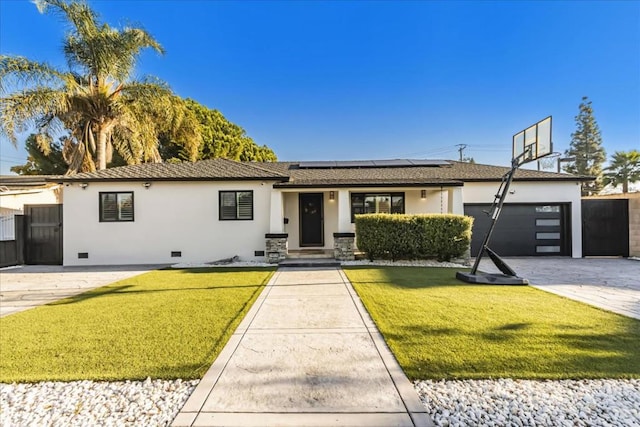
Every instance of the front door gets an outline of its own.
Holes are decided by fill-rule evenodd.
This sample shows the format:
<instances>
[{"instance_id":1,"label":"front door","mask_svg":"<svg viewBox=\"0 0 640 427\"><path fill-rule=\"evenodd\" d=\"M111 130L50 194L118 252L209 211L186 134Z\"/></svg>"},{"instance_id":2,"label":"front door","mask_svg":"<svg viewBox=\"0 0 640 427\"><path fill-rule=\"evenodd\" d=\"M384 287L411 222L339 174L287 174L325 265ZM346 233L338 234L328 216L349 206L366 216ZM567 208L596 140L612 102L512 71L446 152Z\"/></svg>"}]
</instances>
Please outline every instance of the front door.
<instances>
[{"instance_id":1,"label":"front door","mask_svg":"<svg viewBox=\"0 0 640 427\"><path fill-rule=\"evenodd\" d=\"M318 246L324 246L323 231L323 193L299 193L300 233L300 247Z\"/></svg>"}]
</instances>

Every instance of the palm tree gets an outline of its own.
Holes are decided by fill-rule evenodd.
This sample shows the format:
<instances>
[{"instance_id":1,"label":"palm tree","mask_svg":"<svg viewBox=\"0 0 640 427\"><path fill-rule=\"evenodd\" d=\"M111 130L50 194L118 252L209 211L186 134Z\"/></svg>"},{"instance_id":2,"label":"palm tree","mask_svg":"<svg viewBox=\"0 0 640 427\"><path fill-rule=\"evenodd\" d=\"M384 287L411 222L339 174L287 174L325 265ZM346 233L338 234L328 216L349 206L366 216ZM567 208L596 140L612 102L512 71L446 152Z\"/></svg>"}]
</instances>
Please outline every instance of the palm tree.
<instances>
[{"instance_id":1,"label":"palm tree","mask_svg":"<svg viewBox=\"0 0 640 427\"><path fill-rule=\"evenodd\" d=\"M98 15L82 0L35 0L40 13L51 11L61 16L70 24L71 32L66 36L63 47L69 70L59 70L49 65L22 57L0 56L0 131L17 145L16 134L36 128L38 146L46 154L55 134L68 133L64 149L65 159L69 165L69 172L105 169L115 148L128 164L161 161L158 149L158 133L171 134L174 141L184 144L191 160L195 160L201 141L197 120L186 108L184 101L174 95L167 85L153 78L132 79L131 75L141 50L150 48L161 54L163 50L159 43L143 29L133 28L115 29L106 24L98 22Z\"/></svg>"},{"instance_id":2,"label":"palm tree","mask_svg":"<svg viewBox=\"0 0 640 427\"><path fill-rule=\"evenodd\" d=\"M604 179L604 183L616 187L622 183L623 193L628 193L629 189L629 183L632 182L640 181L640 151L636 150L632 150L628 152L620 152L616 151L612 158L609 167L605 168Z\"/></svg>"}]
</instances>

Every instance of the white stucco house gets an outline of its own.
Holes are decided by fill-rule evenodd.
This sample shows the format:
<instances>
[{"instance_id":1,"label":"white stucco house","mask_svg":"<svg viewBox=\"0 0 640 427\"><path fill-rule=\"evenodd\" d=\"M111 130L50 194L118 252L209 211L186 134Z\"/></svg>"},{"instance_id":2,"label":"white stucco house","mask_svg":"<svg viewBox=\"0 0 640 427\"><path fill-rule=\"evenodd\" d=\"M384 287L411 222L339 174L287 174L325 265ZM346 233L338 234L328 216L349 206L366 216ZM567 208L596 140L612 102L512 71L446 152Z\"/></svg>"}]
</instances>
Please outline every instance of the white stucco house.
<instances>
[{"instance_id":1,"label":"white stucco house","mask_svg":"<svg viewBox=\"0 0 640 427\"><path fill-rule=\"evenodd\" d=\"M64 186L63 265L150 264L188 262L207 262L237 256L245 260L264 260L274 249L273 243L286 245L285 251L324 250L331 254L338 239L352 237L355 230L353 216L359 213L448 213L467 214L476 217L472 250L474 254L488 224L488 219L483 210L489 209L502 178L509 168L438 160L407 160L258 163L215 159L192 163L132 165L55 179ZM581 257L581 227L580 176L518 169L491 246L500 255L558 255Z\"/></svg>"}]
</instances>

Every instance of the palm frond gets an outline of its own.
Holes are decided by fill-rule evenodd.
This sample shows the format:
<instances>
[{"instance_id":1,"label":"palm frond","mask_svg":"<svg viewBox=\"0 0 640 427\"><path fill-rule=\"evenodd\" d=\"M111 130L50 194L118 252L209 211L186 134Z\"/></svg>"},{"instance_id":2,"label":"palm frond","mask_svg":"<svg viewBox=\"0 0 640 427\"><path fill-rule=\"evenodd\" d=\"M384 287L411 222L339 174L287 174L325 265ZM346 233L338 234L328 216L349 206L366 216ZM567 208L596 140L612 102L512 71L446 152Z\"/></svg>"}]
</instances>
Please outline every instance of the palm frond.
<instances>
[{"instance_id":1,"label":"palm frond","mask_svg":"<svg viewBox=\"0 0 640 427\"><path fill-rule=\"evenodd\" d=\"M98 28L97 21L98 16L89 6L85 1L74 1L68 2L64 0L34 0L36 6L41 13L48 13L50 12L59 16L70 23L78 34L84 37L90 37L97 32Z\"/></svg>"},{"instance_id":2,"label":"palm frond","mask_svg":"<svg viewBox=\"0 0 640 427\"><path fill-rule=\"evenodd\" d=\"M50 129L54 121L47 119L51 117L58 117L65 114L69 107L67 94L63 91L42 87L35 88L37 89L26 90L1 98L0 109L0 134L4 135L10 139L14 145L17 143L16 134L27 131L35 127L42 131L42 128Z\"/></svg>"},{"instance_id":3,"label":"palm frond","mask_svg":"<svg viewBox=\"0 0 640 427\"><path fill-rule=\"evenodd\" d=\"M4 55L0 55L0 93L5 93L15 86L25 88L29 88L43 86L58 88L76 86L75 78L72 74L60 71L53 67L45 63L36 62L20 56L13 57Z\"/></svg>"}]
</instances>

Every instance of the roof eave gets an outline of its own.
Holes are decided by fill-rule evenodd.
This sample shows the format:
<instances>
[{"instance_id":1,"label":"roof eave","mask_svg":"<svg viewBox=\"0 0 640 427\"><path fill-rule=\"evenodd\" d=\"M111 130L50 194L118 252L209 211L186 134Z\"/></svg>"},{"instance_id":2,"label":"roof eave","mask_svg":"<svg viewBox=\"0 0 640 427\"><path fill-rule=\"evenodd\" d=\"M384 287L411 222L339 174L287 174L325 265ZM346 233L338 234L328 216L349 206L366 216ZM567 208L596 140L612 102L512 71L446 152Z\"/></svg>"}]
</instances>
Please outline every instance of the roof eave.
<instances>
[{"instance_id":1,"label":"roof eave","mask_svg":"<svg viewBox=\"0 0 640 427\"><path fill-rule=\"evenodd\" d=\"M584 177L573 176L569 177L522 177L513 179L514 182L566 182L587 181L591 181L595 179L591 177ZM463 178L462 180L465 182L498 182L502 181L502 178Z\"/></svg>"},{"instance_id":2,"label":"roof eave","mask_svg":"<svg viewBox=\"0 0 640 427\"><path fill-rule=\"evenodd\" d=\"M133 177L129 178L121 177L108 177L100 178L96 177L86 178L69 176L56 179L49 179L46 181L59 183L70 182L155 182L186 182L190 181L194 182L211 181L272 181L287 182L290 178L281 176L275 177Z\"/></svg>"},{"instance_id":3,"label":"roof eave","mask_svg":"<svg viewBox=\"0 0 640 427\"><path fill-rule=\"evenodd\" d=\"M354 187L358 188L369 187L380 187L384 188L403 187L432 187L455 186L463 186L465 182L459 181L445 181L436 183L435 182L423 183L391 183L369 182L363 182L355 183L351 182L341 183L299 183L275 184L273 188L349 188Z\"/></svg>"}]
</instances>

